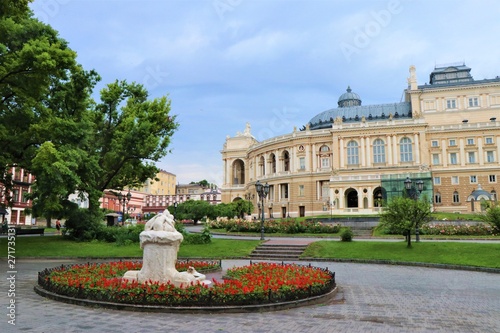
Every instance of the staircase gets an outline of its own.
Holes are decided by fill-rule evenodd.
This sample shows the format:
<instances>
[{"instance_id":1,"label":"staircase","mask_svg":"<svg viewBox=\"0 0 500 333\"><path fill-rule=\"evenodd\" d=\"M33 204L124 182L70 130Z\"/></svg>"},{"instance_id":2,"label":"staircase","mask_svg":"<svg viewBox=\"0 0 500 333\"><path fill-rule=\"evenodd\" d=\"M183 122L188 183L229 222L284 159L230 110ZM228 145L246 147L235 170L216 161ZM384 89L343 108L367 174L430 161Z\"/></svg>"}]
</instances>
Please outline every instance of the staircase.
<instances>
[{"instance_id":1,"label":"staircase","mask_svg":"<svg viewBox=\"0 0 500 333\"><path fill-rule=\"evenodd\" d=\"M351 229L354 235L354 238L371 238L372 234L372 228L357 228L351 227Z\"/></svg>"},{"instance_id":2,"label":"staircase","mask_svg":"<svg viewBox=\"0 0 500 333\"><path fill-rule=\"evenodd\" d=\"M250 255L250 259L257 260L261 260L292 261L299 260L300 255L303 253L307 246L308 245L295 245L273 244L260 244Z\"/></svg>"}]
</instances>

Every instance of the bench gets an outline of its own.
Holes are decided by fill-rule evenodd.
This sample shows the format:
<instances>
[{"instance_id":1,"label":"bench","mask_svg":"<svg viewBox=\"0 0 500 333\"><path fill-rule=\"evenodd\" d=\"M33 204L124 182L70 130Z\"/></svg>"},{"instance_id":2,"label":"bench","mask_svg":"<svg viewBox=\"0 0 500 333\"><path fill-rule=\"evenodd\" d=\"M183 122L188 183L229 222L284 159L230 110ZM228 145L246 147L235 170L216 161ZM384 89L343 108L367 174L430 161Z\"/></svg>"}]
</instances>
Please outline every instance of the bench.
<instances>
[{"instance_id":1,"label":"bench","mask_svg":"<svg viewBox=\"0 0 500 333\"><path fill-rule=\"evenodd\" d=\"M31 235L38 234L43 236L44 234L44 229L46 228L15 228L15 232L16 236L19 235Z\"/></svg>"}]
</instances>

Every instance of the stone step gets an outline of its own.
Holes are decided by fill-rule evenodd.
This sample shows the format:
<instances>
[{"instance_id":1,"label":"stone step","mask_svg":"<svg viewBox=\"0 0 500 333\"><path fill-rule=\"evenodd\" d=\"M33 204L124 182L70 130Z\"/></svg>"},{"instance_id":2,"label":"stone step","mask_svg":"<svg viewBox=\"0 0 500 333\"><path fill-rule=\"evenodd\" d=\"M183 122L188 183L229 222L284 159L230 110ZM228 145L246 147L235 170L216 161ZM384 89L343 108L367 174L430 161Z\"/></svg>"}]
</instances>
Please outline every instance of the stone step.
<instances>
[{"instance_id":1,"label":"stone step","mask_svg":"<svg viewBox=\"0 0 500 333\"><path fill-rule=\"evenodd\" d=\"M273 260L298 260L300 256L303 252L307 246L305 245L294 245L272 244L262 244L255 249L250 255L250 258L254 259Z\"/></svg>"}]
</instances>

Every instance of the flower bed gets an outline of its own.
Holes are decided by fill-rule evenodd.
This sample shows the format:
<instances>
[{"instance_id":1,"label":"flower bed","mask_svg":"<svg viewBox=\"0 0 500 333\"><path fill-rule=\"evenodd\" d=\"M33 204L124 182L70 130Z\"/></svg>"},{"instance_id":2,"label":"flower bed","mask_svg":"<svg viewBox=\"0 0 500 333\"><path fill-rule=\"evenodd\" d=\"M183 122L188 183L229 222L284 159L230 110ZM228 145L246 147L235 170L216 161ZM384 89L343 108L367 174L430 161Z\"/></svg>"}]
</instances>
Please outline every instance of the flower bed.
<instances>
[{"instance_id":1,"label":"flower bed","mask_svg":"<svg viewBox=\"0 0 500 333\"><path fill-rule=\"evenodd\" d=\"M289 234L304 233L338 233L340 230L340 224L327 224L317 221L299 221L295 219L273 220L264 220L265 233L285 233ZM239 219L227 220L211 221L207 222L209 227L215 229L224 229L229 232L260 232L261 228L261 222L257 220L253 221Z\"/></svg>"},{"instance_id":2,"label":"flower bed","mask_svg":"<svg viewBox=\"0 0 500 333\"><path fill-rule=\"evenodd\" d=\"M122 261L108 263L62 266L39 272L38 282L39 286L46 290L57 294L74 298L123 304L146 305L158 305L171 307L247 305L273 303L303 299L327 293L335 288L335 274L329 271L314 267L289 264L255 263L247 266L230 269L227 273L231 278L223 282L214 280L212 285L193 284L184 288L177 288L171 284L149 283L142 284L122 280L121 276L128 270L139 270L143 263ZM175 266L180 271L185 270L189 266L193 266L198 271L202 272L208 268L215 268L218 262L188 261Z\"/></svg>"},{"instance_id":3,"label":"flower bed","mask_svg":"<svg viewBox=\"0 0 500 333\"><path fill-rule=\"evenodd\" d=\"M452 236L457 235L469 235L478 236L495 235L492 227L486 224L468 225L469 224L461 225L439 224L433 225L425 225L420 228L420 233L426 235L448 235Z\"/></svg>"}]
</instances>

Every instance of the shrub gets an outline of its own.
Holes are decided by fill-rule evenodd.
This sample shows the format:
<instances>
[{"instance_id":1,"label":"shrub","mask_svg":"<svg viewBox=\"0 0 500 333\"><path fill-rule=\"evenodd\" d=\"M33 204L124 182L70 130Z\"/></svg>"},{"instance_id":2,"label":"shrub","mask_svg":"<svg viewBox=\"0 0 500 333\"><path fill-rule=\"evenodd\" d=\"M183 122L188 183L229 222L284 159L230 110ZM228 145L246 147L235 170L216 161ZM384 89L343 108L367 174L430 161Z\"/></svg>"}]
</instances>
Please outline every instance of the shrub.
<instances>
[{"instance_id":1,"label":"shrub","mask_svg":"<svg viewBox=\"0 0 500 333\"><path fill-rule=\"evenodd\" d=\"M296 219L292 219L279 220L264 220L264 228L266 233L285 233L289 234L306 233L338 233L340 230L340 225L326 224L316 221L300 221ZM220 229L224 229L229 232L260 232L261 228L261 220L253 220L251 221L239 219L232 219L225 221L222 220L218 221L211 221L206 224L211 228Z\"/></svg>"},{"instance_id":2,"label":"shrub","mask_svg":"<svg viewBox=\"0 0 500 333\"><path fill-rule=\"evenodd\" d=\"M349 228L345 228L341 233L340 235L341 241L345 242L349 242L352 241L353 235L353 233L351 229Z\"/></svg>"}]
</instances>

